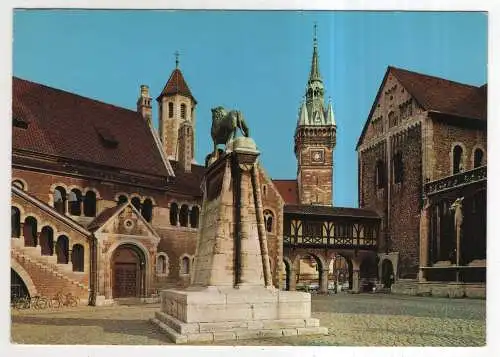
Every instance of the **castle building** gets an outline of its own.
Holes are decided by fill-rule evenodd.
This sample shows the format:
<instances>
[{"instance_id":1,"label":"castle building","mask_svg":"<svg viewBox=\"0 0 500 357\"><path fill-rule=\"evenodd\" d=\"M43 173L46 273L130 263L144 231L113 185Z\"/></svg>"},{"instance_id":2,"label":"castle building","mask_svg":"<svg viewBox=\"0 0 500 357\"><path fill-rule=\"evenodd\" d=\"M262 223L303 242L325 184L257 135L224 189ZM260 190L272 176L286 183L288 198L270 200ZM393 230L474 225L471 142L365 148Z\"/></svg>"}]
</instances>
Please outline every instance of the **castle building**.
<instances>
[{"instance_id":1,"label":"castle building","mask_svg":"<svg viewBox=\"0 0 500 357\"><path fill-rule=\"evenodd\" d=\"M311 67L305 93L296 121L293 150L297 160L297 176L293 179L271 179L260 165L259 176L273 285L290 290L316 286L323 294L334 286L343 285L356 292L383 286L395 292L456 296L484 296L486 268L486 86L475 87L392 67L388 68L357 144L358 160L359 208L333 206L333 172L337 127L332 100L325 102L325 87L320 71L318 38L314 34ZM207 168L196 164L195 154L197 103L176 60L176 65L157 98L159 131L152 126L152 98L147 85L141 85L134 111L19 78L13 77L12 128L11 248L11 296L36 295L51 297L60 292L71 293L83 303L106 304L124 298L151 298L161 289L189 285L193 268L202 202L201 184Z\"/></svg>"},{"instance_id":2,"label":"castle building","mask_svg":"<svg viewBox=\"0 0 500 357\"><path fill-rule=\"evenodd\" d=\"M435 295L484 295L486 267L486 196L487 94L486 85L479 87L468 85L392 67L388 67L357 145L359 165L359 207L375 210L382 218L382 229L378 247L380 279L387 285L396 280L392 291L429 293Z\"/></svg>"},{"instance_id":3,"label":"castle building","mask_svg":"<svg viewBox=\"0 0 500 357\"><path fill-rule=\"evenodd\" d=\"M152 127L152 102L148 86L141 85L136 112L19 78L13 77L12 130L11 295L41 295L52 298L57 292L71 293L83 302L106 304L120 298L152 297L160 288L189 285L195 251L202 201L201 182L206 169L196 164L194 158L196 102L176 60L176 66L157 99L159 110L159 134ZM268 242L274 284L278 285L282 248L282 199L262 169L260 181L266 188L263 205L267 219Z\"/></svg>"}]
</instances>

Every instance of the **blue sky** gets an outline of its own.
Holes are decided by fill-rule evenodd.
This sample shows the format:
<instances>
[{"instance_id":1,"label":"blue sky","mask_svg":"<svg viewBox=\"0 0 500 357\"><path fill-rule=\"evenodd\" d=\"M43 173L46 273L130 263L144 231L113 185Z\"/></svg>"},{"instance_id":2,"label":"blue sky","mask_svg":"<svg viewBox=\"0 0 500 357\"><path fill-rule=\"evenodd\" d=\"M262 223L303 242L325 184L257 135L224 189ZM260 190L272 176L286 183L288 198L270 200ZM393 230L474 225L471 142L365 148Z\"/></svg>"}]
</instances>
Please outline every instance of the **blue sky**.
<instances>
[{"instance_id":1,"label":"blue sky","mask_svg":"<svg viewBox=\"0 0 500 357\"><path fill-rule=\"evenodd\" d=\"M293 150L293 137L300 101L303 96L311 61L313 24L318 23L320 70L326 86L326 98L332 97L337 125L337 140L334 169L334 201L337 206L357 206L357 157L355 146L386 69L390 65L476 85L485 84L487 76L487 16L483 13L369 12L233 11L142 11L67 10L53 11L17 10L14 14L13 75L134 110L140 84L148 84L154 99L159 94L175 65L174 51L181 52L180 67L198 103L196 157L199 163L211 149L209 130L211 123L210 108L219 105L242 110L262 155L262 162L272 178L295 178L297 165ZM157 126L157 106L152 112Z\"/></svg>"}]
</instances>

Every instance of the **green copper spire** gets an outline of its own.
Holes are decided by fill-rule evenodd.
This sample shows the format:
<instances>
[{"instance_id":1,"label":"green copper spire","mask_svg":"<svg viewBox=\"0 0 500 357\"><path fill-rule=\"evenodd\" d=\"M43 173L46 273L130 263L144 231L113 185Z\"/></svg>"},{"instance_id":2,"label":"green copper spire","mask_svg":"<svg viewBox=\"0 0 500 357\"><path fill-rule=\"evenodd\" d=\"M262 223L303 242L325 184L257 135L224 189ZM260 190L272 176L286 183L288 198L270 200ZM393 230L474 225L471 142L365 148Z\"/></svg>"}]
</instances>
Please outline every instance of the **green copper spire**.
<instances>
[{"instance_id":1,"label":"green copper spire","mask_svg":"<svg viewBox=\"0 0 500 357\"><path fill-rule=\"evenodd\" d=\"M309 82L314 81L318 81L322 82L321 76L319 72L319 66L318 51L317 30L317 25L315 22L314 27L313 48L313 54L311 68L309 79Z\"/></svg>"}]
</instances>

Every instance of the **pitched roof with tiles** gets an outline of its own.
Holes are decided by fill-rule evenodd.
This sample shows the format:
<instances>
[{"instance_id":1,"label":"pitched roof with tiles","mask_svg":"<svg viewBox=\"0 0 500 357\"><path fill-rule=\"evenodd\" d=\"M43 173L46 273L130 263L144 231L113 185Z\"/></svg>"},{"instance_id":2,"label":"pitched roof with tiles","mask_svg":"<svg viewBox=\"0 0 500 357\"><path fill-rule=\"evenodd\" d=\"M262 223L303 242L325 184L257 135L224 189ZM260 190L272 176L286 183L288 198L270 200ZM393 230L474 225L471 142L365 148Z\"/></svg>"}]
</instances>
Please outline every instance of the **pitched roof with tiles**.
<instances>
[{"instance_id":1,"label":"pitched roof with tiles","mask_svg":"<svg viewBox=\"0 0 500 357\"><path fill-rule=\"evenodd\" d=\"M276 187L286 204L298 204L299 200L298 199L298 188L296 179L289 180L271 180Z\"/></svg>"},{"instance_id":2,"label":"pitched roof with tiles","mask_svg":"<svg viewBox=\"0 0 500 357\"><path fill-rule=\"evenodd\" d=\"M123 204L112 207L107 208L102 211L88 226L87 229L91 231L92 232L94 232L107 222L115 213L122 209L122 207L128 204L129 203L123 203Z\"/></svg>"},{"instance_id":3,"label":"pitched roof with tiles","mask_svg":"<svg viewBox=\"0 0 500 357\"><path fill-rule=\"evenodd\" d=\"M284 210L285 214L289 213L305 215L326 216L346 217L367 218L379 219L381 217L375 212L367 209L344 207L321 206L317 205L285 205Z\"/></svg>"},{"instance_id":4,"label":"pitched roof with tiles","mask_svg":"<svg viewBox=\"0 0 500 357\"><path fill-rule=\"evenodd\" d=\"M358 147L361 143L368 126L369 121L377 103L384 84L389 74L394 75L405 89L409 92L423 109L432 112L440 113L457 117L487 121L487 84L478 87L424 74L389 66L386 71L362 132L357 144Z\"/></svg>"},{"instance_id":5,"label":"pitched roof with tiles","mask_svg":"<svg viewBox=\"0 0 500 357\"><path fill-rule=\"evenodd\" d=\"M155 143L152 132L141 115L137 112L29 81L13 76L13 121L24 123L24 128L17 124L13 126L13 149L43 154L135 172L161 176L169 176L169 169Z\"/></svg>"},{"instance_id":6,"label":"pitched roof with tiles","mask_svg":"<svg viewBox=\"0 0 500 357\"><path fill-rule=\"evenodd\" d=\"M201 185L203 177L207 170L204 166L201 166L193 164L191 166L191 172L185 172L181 166L178 161L169 161L172 167L175 175L175 177L169 185L169 190L174 191L178 193L198 197L202 197Z\"/></svg>"},{"instance_id":7,"label":"pitched roof with tiles","mask_svg":"<svg viewBox=\"0 0 500 357\"><path fill-rule=\"evenodd\" d=\"M196 101L189 88L180 69L176 68L171 74L164 88L160 94L157 99L158 101L164 96L168 96L175 95L179 94L191 98L196 104Z\"/></svg>"}]
</instances>

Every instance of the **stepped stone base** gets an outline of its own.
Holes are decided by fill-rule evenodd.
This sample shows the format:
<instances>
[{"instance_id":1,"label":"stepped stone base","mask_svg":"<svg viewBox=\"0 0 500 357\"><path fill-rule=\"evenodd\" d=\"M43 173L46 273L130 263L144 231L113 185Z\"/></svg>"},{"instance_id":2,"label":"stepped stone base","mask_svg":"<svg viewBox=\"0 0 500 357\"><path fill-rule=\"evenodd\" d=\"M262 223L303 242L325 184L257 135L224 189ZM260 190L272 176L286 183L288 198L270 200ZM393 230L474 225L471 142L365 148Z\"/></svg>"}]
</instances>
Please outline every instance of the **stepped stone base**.
<instances>
[{"instance_id":1,"label":"stepped stone base","mask_svg":"<svg viewBox=\"0 0 500 357\"><path fill-rule=\"evenodd\" d=\"M264 337L276 337L313 334L328 334L327 328L319 326L319 320L310 317L311 303L310 293L280 291L273 288L255 287L241 288L237 289L216 287L196 288L191 287L185 290L166 290L161 292L161 309L151 321L161 329L174 343L187 343L207 341L236 340Z\"/></svg>"}]
</instances>

